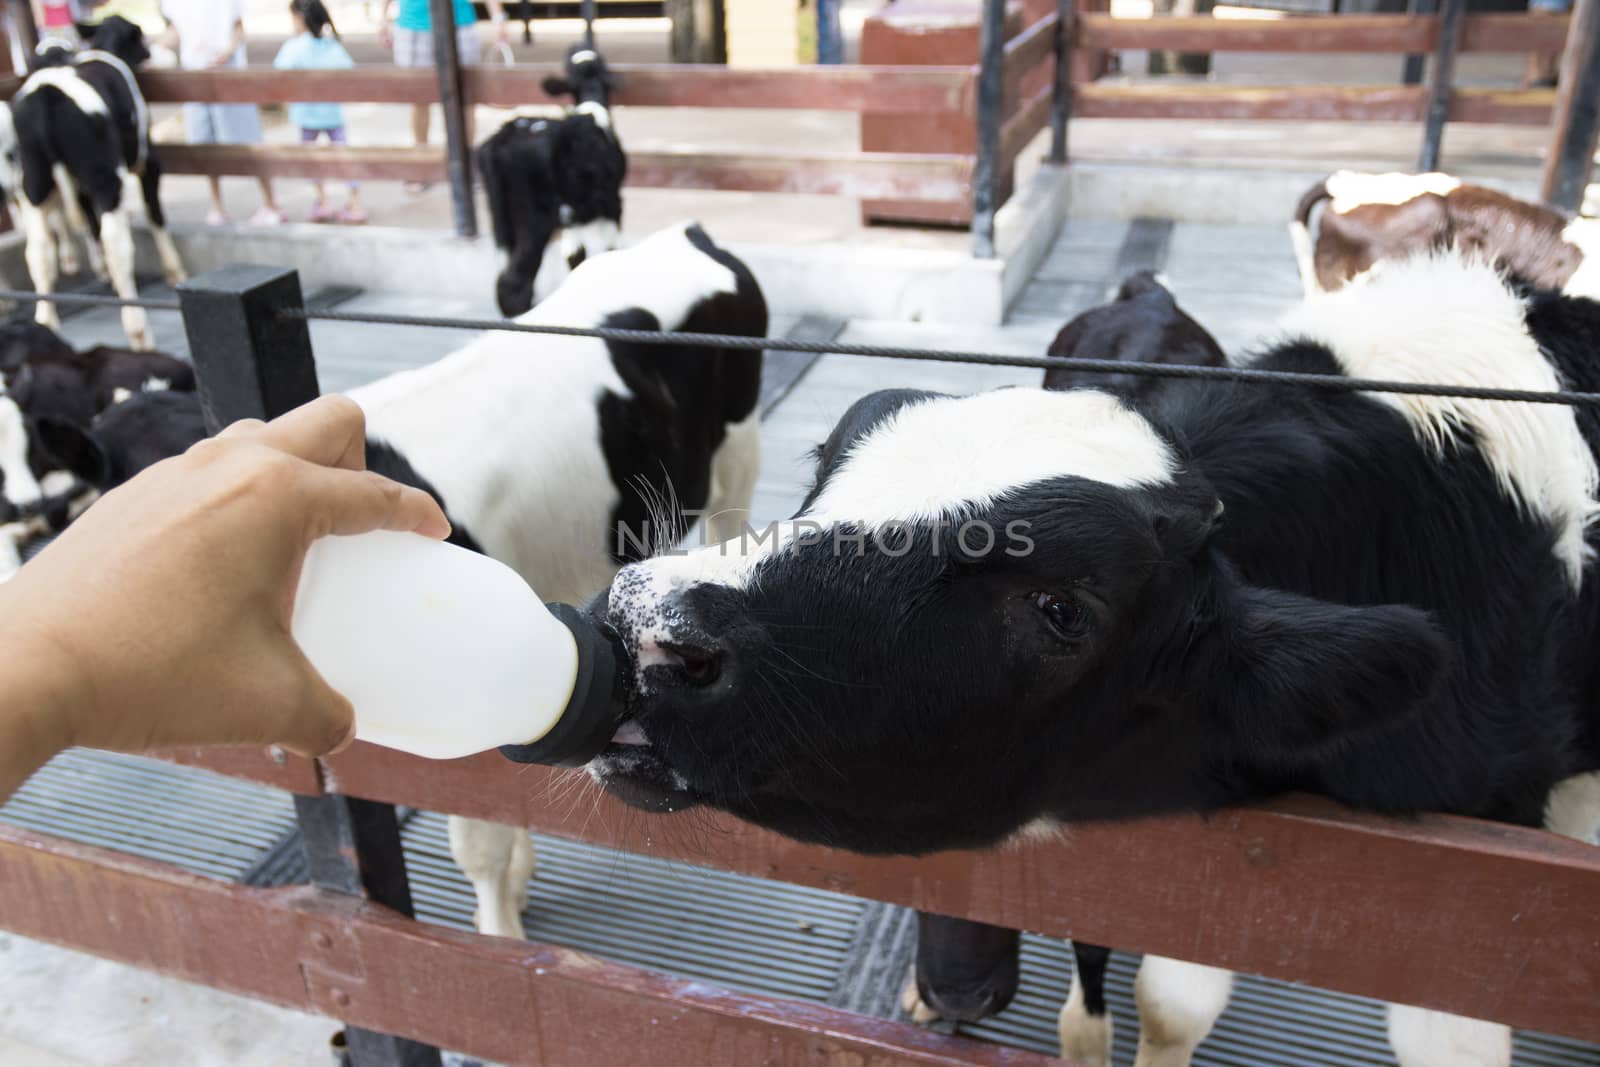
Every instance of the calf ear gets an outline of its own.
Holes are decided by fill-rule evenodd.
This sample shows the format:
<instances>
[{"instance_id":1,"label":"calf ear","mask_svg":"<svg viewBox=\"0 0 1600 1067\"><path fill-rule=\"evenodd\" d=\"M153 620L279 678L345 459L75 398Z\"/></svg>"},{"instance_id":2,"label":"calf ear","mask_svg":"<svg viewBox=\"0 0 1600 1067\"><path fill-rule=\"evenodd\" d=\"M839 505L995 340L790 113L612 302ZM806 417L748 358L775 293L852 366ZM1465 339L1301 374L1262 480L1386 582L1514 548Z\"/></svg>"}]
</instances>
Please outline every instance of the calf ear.
<instances>
[{"instance_id":1,"label":"calf ear","mask_svg":"<svg viewBox=\"0 0 1600 1067\"><path fill-rule=\"evenodd\" d=\"M1352 607L1262 588L1236 588L1223 618L1225 648L1214 684L1224 727L1245 758L1302 758L1332 751L1356 733L1402 721L1432 697L1448 665L1451 647L1425 612L1400 605Z\"/></svg>"},{"instance_id":2,"label":"calf ear","mask_svg":"<svg viewBox=\"0 0 1600 1067\"><path fill-rule=\"evenodd\" d=\"M110 460L104 448L94 435L67 421L42 416L34 424L38 443L57 468L65 470L84 482L97 488L107 488L111 479Z\"/></svg>"},{"instance_id":3,"label":"calf ear","mask_svg":"<svg viewBox=\"0 0 1600 1067\"><path fill-rule=\"evenodd\" d=\"M547 76L542 82L542 87L547 96L556 97L571 95L573 91L569 82L564 78L556 76Z\"/></svg>"}]
</instances>

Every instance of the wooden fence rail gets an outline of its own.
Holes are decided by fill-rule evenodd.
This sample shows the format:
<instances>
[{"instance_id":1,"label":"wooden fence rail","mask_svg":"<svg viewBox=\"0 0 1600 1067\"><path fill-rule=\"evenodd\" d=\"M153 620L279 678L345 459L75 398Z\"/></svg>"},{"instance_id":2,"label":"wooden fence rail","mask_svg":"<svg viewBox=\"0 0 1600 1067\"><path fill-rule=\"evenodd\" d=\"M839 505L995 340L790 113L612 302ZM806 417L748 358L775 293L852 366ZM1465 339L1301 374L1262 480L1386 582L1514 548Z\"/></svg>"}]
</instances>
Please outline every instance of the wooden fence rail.
<instances>
[{"instance_id":1,"label":"wooden fence rail","mask_svg":"<svg viewBox=\"0 0 1600 1067\"><path fill-rule=\"evenodd\" d=\"M1177 817L1074 828L1058 840L1032 841L984 853L947 853L919 859L867 857L794 842L711 812L662 818L633 813L595 788L573 789L572 772L510 764L495 754L448 762L425 761L365 744L317 766L291 758L281 765L261 753L184 753L181 762L276 785L316 778L322 788L345 795L488 819L562 837L865 897L1003 926L1161 954L1600 1042L1600 1015L1592 1005L1600 980L1600 850L1547 833L1441 815L1403 822L1349 812L1327 801L1303 796L1206 817Z\"/></svg>"}]
</instances>

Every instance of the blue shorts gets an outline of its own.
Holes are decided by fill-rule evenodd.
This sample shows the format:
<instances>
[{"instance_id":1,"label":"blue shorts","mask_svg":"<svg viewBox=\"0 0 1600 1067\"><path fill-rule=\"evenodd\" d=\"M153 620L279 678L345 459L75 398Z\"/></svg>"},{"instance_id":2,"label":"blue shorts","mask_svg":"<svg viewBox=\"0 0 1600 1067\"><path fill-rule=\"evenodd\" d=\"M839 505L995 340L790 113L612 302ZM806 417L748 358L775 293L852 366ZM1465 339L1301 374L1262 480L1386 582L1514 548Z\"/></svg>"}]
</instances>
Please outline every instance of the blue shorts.
<instances>
[{"instance_id":1,"label":"blue shorts","mask_svg":"<svg viewBox=\"0 0 1600 1067\"><path fill-rule=\"evenodd\" d=\"M259 108L253 104L228 104L184 103L183 112L186 141L192 144L212 144L219 143L256 144L262 141L262 129Z\"/></svg>"}]
</instances>

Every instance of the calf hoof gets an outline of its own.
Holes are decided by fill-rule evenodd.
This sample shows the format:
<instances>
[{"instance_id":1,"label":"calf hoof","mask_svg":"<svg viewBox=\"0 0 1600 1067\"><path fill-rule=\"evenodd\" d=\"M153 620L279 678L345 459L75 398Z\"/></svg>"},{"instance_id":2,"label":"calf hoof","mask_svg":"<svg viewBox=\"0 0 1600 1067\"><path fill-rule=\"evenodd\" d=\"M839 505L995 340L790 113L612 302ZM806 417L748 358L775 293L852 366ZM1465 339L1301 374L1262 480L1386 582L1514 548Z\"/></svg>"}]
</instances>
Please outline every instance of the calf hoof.
<instances>
[{"instance_id":1,"label":"calf hoof","mask_svg":"<svg viewBox=\"0 0 1600 1067\"><path fill-rule=\"evenodd\" d=\"M1089 1014L1084 1006L1082 991L1075 986L1072 995L1063 1007L1058 1019L1058 1034L1061 1058L1073 1064L1080 1064L1084 1067L1110 1067L1112 1061L1113 1035L1114 1027L1109 1013L1098 1015Z\"/></svg>"},{"instance_id":2,"label":"calf hoof","mask_svg":"<svg viewBox=\"0 0 1600 1067\"><path fill-rule=\"evenodd\" d=\"M59 246L58 258L60 269L64 275L78 276L82 269L82 262L76 246L70 242L62 242Z\"/></svg>"},{"instance_id":3,"label":"calf hoof","mask_svg":"<svg viewBox=\"0 0 1600 1067\"><path fill-rule=\"evenodd\" d=\"M37 303L35 314L35 322L58 332L60 328L60 319L54 303Z\"/></svg>"},{"instance_id":4,"label":"calf hoof","mask_svg":"<svg viewBox=\"0 0 1600 1067\"><path fill-rule=\"evenodd\" d=\"M928 1026L940 1021L942 1016L923 1001L918 985L914 965L901 996L901 1007L916 1025Z\"/></svg>"}]
</instances>

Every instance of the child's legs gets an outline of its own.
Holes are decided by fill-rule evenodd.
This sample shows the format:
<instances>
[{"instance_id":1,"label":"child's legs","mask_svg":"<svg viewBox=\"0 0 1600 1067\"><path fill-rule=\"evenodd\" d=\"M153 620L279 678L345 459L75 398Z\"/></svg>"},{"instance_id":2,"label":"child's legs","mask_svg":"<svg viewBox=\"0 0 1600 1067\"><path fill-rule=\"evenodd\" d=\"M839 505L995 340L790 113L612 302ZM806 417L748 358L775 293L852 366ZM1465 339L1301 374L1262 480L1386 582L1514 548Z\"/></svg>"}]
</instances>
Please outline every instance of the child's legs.
<instances>
[{"instance_id":1,"label":"child's legs","mask_svg":"<svg viewBox=\"0 0 1600 1067\"><path fill-rule=\"evenodd\" d=\"M313 145L325 134L329 135L329 139L333 140L332 131L320 129L301 127L300 132L300 140L303 145ZM324 183L319 177L312 180L312 182L316 202L321 205L325 199L325 190Z\"/></svg>"}]
</instances>

